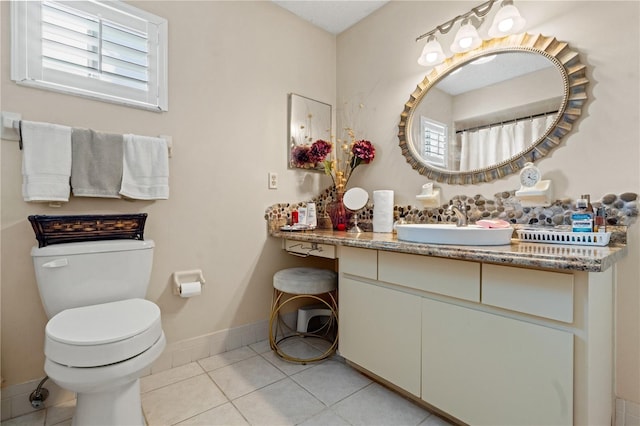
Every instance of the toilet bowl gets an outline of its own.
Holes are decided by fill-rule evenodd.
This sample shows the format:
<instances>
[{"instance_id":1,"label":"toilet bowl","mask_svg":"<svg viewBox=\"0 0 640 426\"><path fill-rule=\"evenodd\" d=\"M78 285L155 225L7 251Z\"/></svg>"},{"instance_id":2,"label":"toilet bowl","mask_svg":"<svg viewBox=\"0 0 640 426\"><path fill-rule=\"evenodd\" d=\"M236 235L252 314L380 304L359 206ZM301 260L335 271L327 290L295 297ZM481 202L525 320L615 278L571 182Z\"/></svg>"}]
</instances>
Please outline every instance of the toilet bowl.
<instances>
[{"instance_id":1,"label":"toilet bowl","mask_svg":"<svg viewBox=\"0 0 640 426\"><path fill-rule=\"evenodd\" d=\"M154 242L138 240L107 240L58 244L42 247L34 247L31 252L40 296L49 320L45 329L45 372L58 385L77 394L76 410L72 421L72 425L144 425L140 393L140 377L160 355L167 344L161 325L160 307L145 298L151 272Z\"/></svg>"},{"instance_id":2,"label":"toilet bowl","mask_svg":"<svg viewBox=\"0 0 640 426\"><path fill-rule=\"evenodd\" d=\"M129 299L114 302L68 309L54 316L46 326L45 351L45 371L53 381L62 387L77 393L76 412L73 419L73 425L97 424L130 425L145 425L141 409L139 377L163 351L166 341L160 322L160 310L154 303L143 299Z\"/></svg>"}]
</instances>

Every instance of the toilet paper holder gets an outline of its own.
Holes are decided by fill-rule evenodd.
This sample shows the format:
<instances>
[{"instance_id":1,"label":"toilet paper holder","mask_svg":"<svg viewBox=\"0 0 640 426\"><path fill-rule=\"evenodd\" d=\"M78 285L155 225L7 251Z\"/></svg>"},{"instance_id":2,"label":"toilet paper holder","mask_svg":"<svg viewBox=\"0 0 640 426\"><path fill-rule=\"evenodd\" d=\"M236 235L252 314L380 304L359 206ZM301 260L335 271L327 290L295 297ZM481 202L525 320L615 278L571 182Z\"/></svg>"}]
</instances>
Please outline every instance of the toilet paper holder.
<instances>
[{"instance_id":1,"label":"toilet paper holder","mask_svg":"<svg viewBox=\"0 0 640 426\"><path fill-rule=\"evenodd\" d=\"M205 281L202 270L198 269L182 271L177 271L173 273L173 280L174 282L173 291L175 295L179 295L180 293L181 284L187 282L199 281L201 285L204 285L206 281Z\"/></svg>"}]
</instances>

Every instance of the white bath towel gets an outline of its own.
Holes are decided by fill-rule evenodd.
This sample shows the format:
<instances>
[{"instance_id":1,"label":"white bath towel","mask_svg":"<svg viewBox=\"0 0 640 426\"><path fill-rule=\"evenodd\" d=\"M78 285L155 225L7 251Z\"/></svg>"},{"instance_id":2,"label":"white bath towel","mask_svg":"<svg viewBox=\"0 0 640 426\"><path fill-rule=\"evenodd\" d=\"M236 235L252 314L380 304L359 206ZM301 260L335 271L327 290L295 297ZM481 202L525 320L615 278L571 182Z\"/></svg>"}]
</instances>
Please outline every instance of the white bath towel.
<instances>
[{"instance_id":1,"label":"white bath towel","mask_svg":"<svg viewBox=\"0 0 640 426\"><path fill-rule=\"evenodd\" d=\"M72 160L71 183L72 191L75 196L90 197L120 198L119 192L121 187L123 160L123 136L119 134L110 134L87 129L73 128L72 133Z\"/></svg>"},{"instance_id":2,"label":"white bath towel","mask_svg":"<svg viewBox=\"0 0 640 426\"><path fill-rule=\"evenodd\" d=\"M168 148L166 140L160 138L125 134L123 141L123 170L120 194L128 198L149 200L156 199L169 199L169 181Z\"/></svg>"},{"instance_id":3,"label":"white bath towel","mask_svg":"<svg viewBox=\"0 0 640 426\"><path fill-rule=\"evenodd\" d=\"M22 173L23 177L22 193L25 201L56 202L69 202L71 165L71 128L56 124L22 121L21 126L23 149Z\"/></svg>"}]
</instances>

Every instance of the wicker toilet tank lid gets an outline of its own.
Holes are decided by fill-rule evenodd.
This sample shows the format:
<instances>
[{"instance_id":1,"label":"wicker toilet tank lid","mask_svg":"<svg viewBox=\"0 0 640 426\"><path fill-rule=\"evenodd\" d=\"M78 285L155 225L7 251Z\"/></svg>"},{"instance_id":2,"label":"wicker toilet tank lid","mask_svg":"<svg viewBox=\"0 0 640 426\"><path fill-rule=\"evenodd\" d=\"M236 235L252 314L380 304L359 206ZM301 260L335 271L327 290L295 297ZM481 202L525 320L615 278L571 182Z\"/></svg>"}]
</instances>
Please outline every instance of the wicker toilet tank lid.
<instances>
[{"instance_id":1,"label":"wicker toilet tank lid","mask_svg":"<svg viewBox=\"0 0 640 426\"><path fill-rule=\"evenodd\" d=\"M155 245L153 240L103 240L101 241L78 242L72 243L67 243L52 245L44 247L33 247L31 253L31 257L59 256L79 254L113 252L152 249Z\"/></svg>"}]
</instances>

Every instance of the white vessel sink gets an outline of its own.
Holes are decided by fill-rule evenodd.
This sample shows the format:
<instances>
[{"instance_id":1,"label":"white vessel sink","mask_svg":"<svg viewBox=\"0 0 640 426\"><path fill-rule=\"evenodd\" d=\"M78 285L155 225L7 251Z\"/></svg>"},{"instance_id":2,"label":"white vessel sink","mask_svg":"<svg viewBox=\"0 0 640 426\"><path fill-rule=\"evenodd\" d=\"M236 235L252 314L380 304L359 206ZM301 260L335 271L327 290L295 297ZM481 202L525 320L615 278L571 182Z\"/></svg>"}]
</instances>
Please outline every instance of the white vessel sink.
<instances>
[{"instance_id":1,"label":"white vessel sink","mask_svg":"<svg viewBox=\"0 0 640 426\"><path fill-rule=\"evenodd\" d=\"M435 244L468 245L484 246L489 245L509 245L513 230L511 227L507 228L493 228L489 229L476 225L469 225L465 227L458 227L454 224L403 224L396 227L398 240L412 242Z\"/></svg>"}]
</instances>

